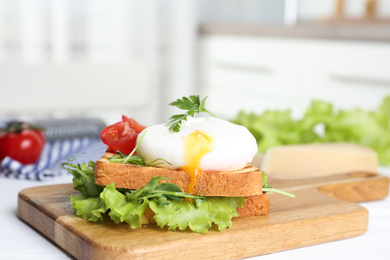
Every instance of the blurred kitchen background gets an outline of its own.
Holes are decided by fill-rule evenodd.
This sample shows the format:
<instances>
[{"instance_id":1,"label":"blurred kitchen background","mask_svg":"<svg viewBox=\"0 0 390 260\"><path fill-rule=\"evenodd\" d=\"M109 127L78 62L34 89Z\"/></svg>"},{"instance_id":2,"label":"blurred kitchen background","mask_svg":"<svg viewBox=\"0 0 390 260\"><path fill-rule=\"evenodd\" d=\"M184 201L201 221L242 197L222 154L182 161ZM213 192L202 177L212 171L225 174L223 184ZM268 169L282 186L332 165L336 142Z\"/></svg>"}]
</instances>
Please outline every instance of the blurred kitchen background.
<instances>
[{"instance_id":1,"label":"blurred kitchen background","mask_svg":"<svg viewBox=\"0 0 390 260\"><path fill-rule=\"evenodd\" d=\"M146 125L165 122L176 111L167 106L170 102L185 95L193 94L208 95L208 106L215 114L227 119L235 117L240 110L262 112L267 109L292 109L294 116L300 116L313 98L332 102L337 108L352 108L375 109L386 95L390 95L390 0L141 0L0 0L0 119L16 118L21 119L84 117L101 118L107 125L118 121L123 113Z\"/></svg>"}]
</instances>

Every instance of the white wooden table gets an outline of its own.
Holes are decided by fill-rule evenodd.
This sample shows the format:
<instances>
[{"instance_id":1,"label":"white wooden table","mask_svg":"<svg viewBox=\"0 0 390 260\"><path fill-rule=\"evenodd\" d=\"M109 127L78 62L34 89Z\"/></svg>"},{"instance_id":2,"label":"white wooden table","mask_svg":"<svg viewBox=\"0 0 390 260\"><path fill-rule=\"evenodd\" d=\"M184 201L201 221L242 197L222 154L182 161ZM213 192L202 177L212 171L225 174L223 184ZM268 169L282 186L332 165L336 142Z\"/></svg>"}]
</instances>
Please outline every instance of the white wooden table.
<instances>
[{"instance_id":1,"label":"white wooden table","mask_svg":"<svg viewBox=\"0 0 390 260\"><path fill-rule=\"evenodd\" d=\"M0 178L0 259L38 259L42 260L63 259L73 258L38 232L17 218L16 212L17 206L17 195L19 191L25 188L34 186L65 183L71 182L71 176L69 175L42 182L36 182L24 180L17 180ZM361 236L344 240L313 246L262 256L261 259L297 259L301 260L308 259L352 259L356 260L360 259L364 260L371 259L389 259L390 255L390 196L385 199L380 201L362 203L360 204L368 209L370 215L368 232ZM390 168L379 170L380 173L390 176Z\"/></svg>"}]
</instances>

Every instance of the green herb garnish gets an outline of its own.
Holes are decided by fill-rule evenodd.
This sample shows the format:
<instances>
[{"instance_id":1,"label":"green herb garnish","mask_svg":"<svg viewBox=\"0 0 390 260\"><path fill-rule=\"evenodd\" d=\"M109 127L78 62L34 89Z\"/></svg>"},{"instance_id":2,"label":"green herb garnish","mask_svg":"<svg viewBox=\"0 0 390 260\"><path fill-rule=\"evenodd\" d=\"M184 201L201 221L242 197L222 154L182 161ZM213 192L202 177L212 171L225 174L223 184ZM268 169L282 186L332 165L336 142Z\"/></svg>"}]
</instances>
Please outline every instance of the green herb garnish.
<instances>
[{"instance_id":1,"label":"green herb garnish","mask_svg":"<svg viewBox=\"0 0 390 260\"><path fill-rule=\"evenodd\" d=\"M262 187L262 191L265 192L272 192L287 196L291 198L295 198L295 195L290 193L286 192L273 188L272 187L268 185L268 178L265 172L263 170L262 173L262 183L263 183Z\"/></svg>"},{"instance_id":2,"label":"green herb garnish","mask_svg":"<svg viewBox=\"0 0 390 260\"><path fill-rule=\"evenodd\" d=\"M94 197L98 196L104 187L94 184L94 174L95 162L89 160L89 163L77 164L72 164L71 162L61 163L61 167L65 169L71 174L72 174L73 178L74 189L79 191L87 196Z\"/></svg>"},{"instance_id":3,"label":"green herb garnish","mask_svg":"<svg viewBox=\"0 0 390 260\"><path fill-rule=\"evenodd\" d=\"M168 198L172 200L177 201L181 200L184 198L191 198L194 200L196 207L200 206L204 199L205 198L201 196L197 196L190 194L182 192L179 186L171 183L158 183L162 180L168 180L168 177L152 177L148 184L138 190L129 191L125 192L125 196L130 200L139 199L144 199L157 198L161 205L170 205Z\"/></svg>"},{"instance_id":4,"label":"green herb garnish","mask_svg":"<svg viewBox=\"0 0 390 260\"><path fill-rule=\"evenodd\" d=\"M140 140L136 145L135 147L129 155L122 153L118 150L117 149L117 154L107 159L111 162L135 164L136 165L148 167L156 166L162 164L166 163L172 165L169 162L161 158L156 159L149 163L146 163L144 159L134 154L138 148L144 138L146 131L144 131L141 136Z\"/></svg>"},{"instance_id":5,"label":"green herb garnish","mask_svg":"<svg viewBox=\"0 0 390 260\"><path fill-rule=\"evenodd\" d=\"M120 152L121 151L117 151L117 154L107 159L111 162L120 163L126 164L124 163L127 163L132 164L140 166L149 167L154 167L158 165L164 164L164 162L171 165L169 162L161 158L156 159L149 163L146 163L144 159L136 155L129 156Z\"/></svg>"},{"instance_id":6,"label":"green herb garnish","mask_svg":"<svg viewBox=\"0 0 390 260\"><path fill-rule=\"evenodd\" d=\"M169 126L169 130L175 132L179 132L180 130L180 125L183 120L187 120L188 115L189 116L194 117L195 113L205 112L215 117L215 115L213 114L205 108L205 102L207 97L200 101L199 95L192 95L188 97L190 98L184 97L182 99L178 99L170 104L171 106L175 106L180 109L185 110L187 110L187 112L183 114L173 115L170 119L170 121L165 126Z\"/></svg>"}]
</instances>

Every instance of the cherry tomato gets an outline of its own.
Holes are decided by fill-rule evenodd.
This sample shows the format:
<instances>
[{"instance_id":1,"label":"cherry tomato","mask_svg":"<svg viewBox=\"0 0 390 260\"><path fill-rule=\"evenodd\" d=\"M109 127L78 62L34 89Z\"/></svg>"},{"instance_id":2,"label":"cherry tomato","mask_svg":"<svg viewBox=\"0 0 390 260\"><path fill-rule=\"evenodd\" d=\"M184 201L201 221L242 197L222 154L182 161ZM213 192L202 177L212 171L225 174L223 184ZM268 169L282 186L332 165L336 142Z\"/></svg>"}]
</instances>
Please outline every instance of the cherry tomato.
<instances>
[{"instance_id":1,"label":"cherry tomato","mask_svg":"<svg viewBox=\"0 0 390 260\"><path fill-rule=\"evenodd\" d=\"M3 152L2 153L3 149L2 146L5 134L1 132L0 133L0 161L4 159Z\"/></svg>"},{"instance_id":2,"label":"cherry tomato","mask_svg":"<svg viewBox=\"0 0 390 260\"><path fill-rule=\"evenodd\" d=\"M45 137L42 131L34 128L29 128L30 126L25 124L23 126L21 123L21 128L16 129L11 127L1 134L0 139L0 160L7 156L23 164L30 164L34 163L38 160L41 153L43 149L45 142Z\"/></svg>"},{"instance_id":3,"label":"cherry tomato","mask_svg":"<svg viewBox=\"0 0 390 260\"><path fill-rule=\"evenodd\" d=\"M119 151L125 154L130 154L135 147L137 137L140 132L146 128L146 126L141 125L137 123L134 119L127 117L123 115L122 117L122 121L116 123L112 125L106 127L101 133L101 139L108 147L108 151L113 152Z\"/></svg>"}]
</instances>

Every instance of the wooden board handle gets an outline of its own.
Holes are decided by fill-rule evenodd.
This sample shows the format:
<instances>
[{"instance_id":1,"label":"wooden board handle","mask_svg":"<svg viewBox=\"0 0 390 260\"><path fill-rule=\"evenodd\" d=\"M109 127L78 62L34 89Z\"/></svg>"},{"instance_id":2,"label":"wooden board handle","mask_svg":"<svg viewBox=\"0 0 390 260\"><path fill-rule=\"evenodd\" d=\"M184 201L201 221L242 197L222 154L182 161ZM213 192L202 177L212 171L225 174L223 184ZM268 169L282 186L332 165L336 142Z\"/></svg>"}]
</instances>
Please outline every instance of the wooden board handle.
<instances>
[{"instance_id":1,"label":"wooden board handle","mask_svg":"<svg viewBox=\"0 0 390 260\"><path fill-rule=\"evenodd\" d=\"M352 202L362 202L378 200L388 197L390 180L388 177L376 173L364 172L351 172L353 173L348 173L322 177L296 180L290 180L269 178L269 183L272 187L294 193L294 190L297 190L311 188L317 188L322 193L334 198L336 198Z\"/></svg>"},{"instance_id":2,"label":"wooden board handle","mask_svg":"<svg viewBox=\"0 0 390 260\"><path fill-rule=\"evenodd\" d=\"M378 174L370 173L359 172L355 173L350 173L349 176L351 180L355 179L357 180L347 183L330 184L321 186L318 190L323 193L329 196L347 201L354 202L362 202L378 200L382 199L388 196L389 190L389 178L382 176L379 178Z\"/></svg>"}]
</instances>

